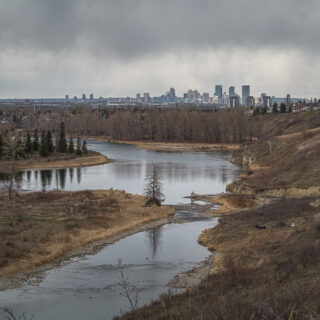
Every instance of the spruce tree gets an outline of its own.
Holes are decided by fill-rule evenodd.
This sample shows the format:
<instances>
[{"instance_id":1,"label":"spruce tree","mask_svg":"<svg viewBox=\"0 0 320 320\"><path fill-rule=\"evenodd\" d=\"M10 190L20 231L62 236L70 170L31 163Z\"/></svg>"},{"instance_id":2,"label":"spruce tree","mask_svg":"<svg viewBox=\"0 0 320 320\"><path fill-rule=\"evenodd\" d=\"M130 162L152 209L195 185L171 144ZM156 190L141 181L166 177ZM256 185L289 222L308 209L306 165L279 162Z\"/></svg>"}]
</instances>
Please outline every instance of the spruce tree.
<instances>
[{"instance_id":1,"label":"spruce tree","mask_svg":"<svg viewBox=\"0 0 320 320\"><path fill-rule=\"evenodd\" d=\"M25 145L25 153L27 154L31 154L33 150L33 145L31 139L31 137L29 131L27 131L27 133Z\"/></svg>"},{"instance_id":2,"label":"spruce tree","mask_svg":"<svg viewBox=\"0 0 320 320\"><path fill-rule=\"evenodd\" d=\"M40 156L43 157L47 157L48 155L48 148L46 136L45 131L43 130L41 135L40 148Z\"/></svg>"},{"instance_id":3,"label":"spruce tree","mask_svg":"<svg viewBox=\"0 0 320 320\"><path fill-rule=\"evenodd\" d=\"M67 151L67 143L65 133L64 123L62 122L61 121L60 128L58 144L58 151L61 153L66 153Z\"/></svg>"},{"instance_id":4,"label":"spruce tree","mask_svg":"<svg viewBox=\"0 0 320 320\"><path fill-rule=\"evenodd\" d=\"M280 108L280 113L285 113L286 111L286 105L283 103L281 103Z\"/></svg>"},{"instance_id":5,"label":"spruce tree","mask_svg":"<svg viewBox=\"0 0 320 320\"><path fill-rule=\"evenodd\" d=\"M74 153L74 146L73 139L71 136L69 143L69 145L68 152L72 154Z\"/></svg>"},{"instance_id":6,"label":"spruce tree","mask_svg":"<svg viewBox=\"0 0 320 320\"><path fill-rule=\"evenodd\" d=\"M82 155L81 146L81 141L79 136L77 139L77 141L76 154L78 155Z\"/></svg>"},{"instance_id":7,"label":"spruce tree","mask_svg":"<svg viewBox=\"0 0 320 320\"><path fill-rule=\"evenodd\" d=\"M33 150L35 151L39 151L39 140L38 133L37 129L34 130L33 145Z\"/></svg>"},{"instance_id":8,"label":"spruce tree","mask_svg":"<svg viewBox=\"0 0 320 320\"><path fill-rule=\"evenodd\" d=\"M86 154L88 153L86 140L83 140L82 147L82 151L85 155Z\"/></svg>"},{"instance_id":9,"label":"spruce tree","mask_svg":"<svg viewBox=\"0 0 320 320\"><path fill-rule=\"evenodd\" d=\"M47 146L48 154L50 154L54 152L54 148L52 136L50 129L49 131L48 129L46 137Z\"/></svg>"},{"instance_id":10,"label":"spruce tree","mask_svg":"<svg viewBox=\"0 0 320 320\"><path fill-rule=\"evenodd\" d=\"M277 113L278 111L278 104L276 103L274 103L272 111L273 113Z\"/></svg>"}]
</instances>

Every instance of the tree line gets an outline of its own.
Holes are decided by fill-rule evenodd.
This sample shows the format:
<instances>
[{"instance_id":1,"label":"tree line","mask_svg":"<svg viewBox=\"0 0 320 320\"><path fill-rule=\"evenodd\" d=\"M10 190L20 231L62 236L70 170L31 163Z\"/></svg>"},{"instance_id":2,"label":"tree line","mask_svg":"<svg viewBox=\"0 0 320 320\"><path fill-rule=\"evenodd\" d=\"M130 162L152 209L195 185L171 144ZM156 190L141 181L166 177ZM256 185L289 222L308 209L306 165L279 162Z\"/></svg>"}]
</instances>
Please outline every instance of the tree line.
<instances>
[{"instance_id":1,"label":"tree line","mask_svg":"<svg viewBox=\"0 0 320 320\"><path fill-rule=\"evenodd\" d=\"M205 109L180 107L172 108L147 108L143 107L137 108L128 107L122 108L95 109L87 107L64 108L62 109L42 110L35 113L30 111L28 115L24 117L23 126L27 131L30 128L38 128L45 124L47 130L50 129L53 133L58 134L60 121L64 122L66 130L70 135L91 136L108 136L112 139L119 140L142 140L168 142L193 142L216 143L240 143L244 141L252 139L252 137L259 135L259 122L253 120L248 109L242 107L230 109Z\"/></svg>"},{"instance_id":2,"label":"tree line","mask_svg":"<svg viewBox=\"0 0 320 320\"><path fill-rule=\"evenodd\" d=\"M70 137L68 143L66 136L64 123L62 121L60 124L59 134L54 143L53 136L50 130L45 131L44 128L41 132L40 138L37 128L35 129L32 137L28 130L25 137L17 136L14 139L17 146L17 151L14 158L26 158L34 154L38 154L42 157L47 157L54 153L67 153L79 155L86 154L88 153L86 140L81 141L80 137L78 137L75 145L72 137ZM11 135L11 131L0 134L0 157L11 158L11 153L9 144L12 139L9 139L8 136Z\"/></svg>"}]
</instances>

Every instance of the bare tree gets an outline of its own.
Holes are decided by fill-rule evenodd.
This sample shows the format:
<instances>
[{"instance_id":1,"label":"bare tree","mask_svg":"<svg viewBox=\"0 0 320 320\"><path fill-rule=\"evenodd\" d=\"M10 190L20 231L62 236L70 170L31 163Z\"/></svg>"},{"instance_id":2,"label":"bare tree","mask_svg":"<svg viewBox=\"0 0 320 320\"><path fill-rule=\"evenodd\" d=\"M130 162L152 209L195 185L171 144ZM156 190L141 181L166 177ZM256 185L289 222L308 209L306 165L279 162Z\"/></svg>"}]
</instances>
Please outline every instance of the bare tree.
<instances>
[{"instance_id":1,"label":"bare tree","mask_svg":"<svg viewBox=\"0 0 320 320\"><path fill-rule=\"evenodd\" d=\"M146 180L145 192L144 193L148 199L146 203L146 205L150 205L155 204L159 206L161 205L161 201L165 200L164 199L164 195L162 191L162 185L160 172L158 166L156 166L153 162L151 170L152 169L149 175L147 175Z\"/></svg>"},{"instance_id":2,"label":"bare tree","mask_svg":"<svg viewBox=\"0 0 320 320\"><path fill-rule=\"evenodd\" d=\"M125 275L124 271L124 267L120 259L118 262L118 269L120 274L118 286L119 286L119 292L122 296L126 298L129 303L131 311L137 316L137 311L138 307L139 297L140 290L135 286L130 284L130 283L127 276Z\"/></svg>"},{"instance_id":3,"label":"bare tree","mask_svg":"<svg viewBox=\"0 0 320 320\"><path fill-rule=\"evenodd\" d=\"M0 311L2 311L6 316L6 318L4 319L11 320L33 320L34 317L32 316L29 318L28 319L24 312L20 315L16 315L13 310L6 307L2 308L0 306Z\"/></svg>"},{"instance_id":4,"label":"bare tree","mask_svg":"<svg viewBox=\"0 0 320 320\"><path fill-rule=\"evenodd\" d=\"M2 134L3 140L3 154L2 159L3 169L4 173L8 176L8 190L9 198L11 201L14 187L14 181L18 173L17 166L16 162L19 157L23 156L24 152L24 146L21 141L20 136L14 128L15 127L11 127L6 130L4 134Z\"/></svg>"}]
</instances>

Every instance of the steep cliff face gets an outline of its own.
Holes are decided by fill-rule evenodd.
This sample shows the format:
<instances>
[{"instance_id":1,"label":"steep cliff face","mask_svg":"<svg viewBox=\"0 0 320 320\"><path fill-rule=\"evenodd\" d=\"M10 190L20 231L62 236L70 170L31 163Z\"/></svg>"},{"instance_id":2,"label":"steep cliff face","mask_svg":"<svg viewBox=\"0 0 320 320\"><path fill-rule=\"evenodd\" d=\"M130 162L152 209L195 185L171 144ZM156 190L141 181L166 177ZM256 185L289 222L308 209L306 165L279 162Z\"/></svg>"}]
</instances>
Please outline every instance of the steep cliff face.
<instances>
[{"instance_id":1,"label":"steep cliff face","mask_svg":"<svg viewBox=\"0 0 320 320\"><path fill-rule=\"evenodd\" d=\"M299 132L275 137L269 140L263 141L259 140L246 145L234 153L232 160L233 162L242 166L247 169L247 173L242 175L241 179L227 186L227 190L231 192L254 194L258 193L264 195L280 197L289 197L315 196L320 195L320 127Z\"/></svg>"}]
</instances>

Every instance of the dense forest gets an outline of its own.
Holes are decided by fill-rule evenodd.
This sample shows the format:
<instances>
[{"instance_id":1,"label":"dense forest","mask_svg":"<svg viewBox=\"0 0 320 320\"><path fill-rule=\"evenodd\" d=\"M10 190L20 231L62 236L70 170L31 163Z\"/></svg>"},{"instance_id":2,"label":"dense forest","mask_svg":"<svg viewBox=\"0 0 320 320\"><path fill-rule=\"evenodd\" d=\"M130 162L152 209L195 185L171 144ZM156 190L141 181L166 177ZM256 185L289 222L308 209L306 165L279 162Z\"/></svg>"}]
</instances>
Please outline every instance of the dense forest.
<instances>
[{"instance_id":1,"label":"dense forest","mask_svg":"<svg viewBox=\"0 0 320 320\"><path fill-rule=\"evenodd\" d=\"M288 113L252 115L251 110L241 107L230 109L207 109L179 107L173 108L135 108L129 107L100 109L83 106L65 108L39 109L29 108L5 110L23 131L32 131L36 128L40 130L50 130L56 137L62 120L65 125L66 133L70 136L106 136L113 140L144 141L142 140L161 142L191 142L214 143L239 143L259 139L268 139L276 135L291 133L318 126L320 121L319 113L314 114L296 113Z\"/></svg>"}]
</instances>

